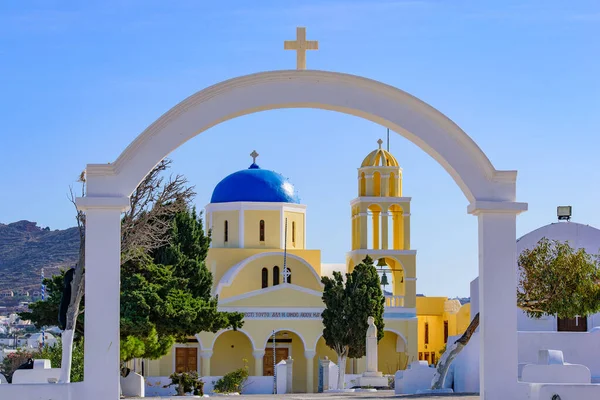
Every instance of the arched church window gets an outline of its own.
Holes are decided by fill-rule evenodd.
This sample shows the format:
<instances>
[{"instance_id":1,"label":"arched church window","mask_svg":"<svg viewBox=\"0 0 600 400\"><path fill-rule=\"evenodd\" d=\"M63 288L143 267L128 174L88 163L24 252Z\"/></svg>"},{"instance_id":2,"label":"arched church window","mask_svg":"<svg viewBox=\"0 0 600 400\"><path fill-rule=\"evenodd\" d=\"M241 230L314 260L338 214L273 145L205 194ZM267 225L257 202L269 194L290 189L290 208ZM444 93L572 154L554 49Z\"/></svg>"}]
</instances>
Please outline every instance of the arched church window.
<instances>
[{"instance_id":1,"label":"arched church window","mask_svg":"<svg viewBox=\"0 0 600 400\"><path fill-rule=\"evenodd\" d=\"M366 182L365 173L363 172L361 172L359 183L359 196L365 196L366 194Z\"/></svg>"},{"instance_id":2,"label":"arched church window","mask_svg":"<svg viewBox=\"0 0 600 400\"><path fill-rule=\"evenodd\" d=\"M288 269L288 274L289 274L286 280L286 283L291 284L292 282L291 278L292 274L291 275L291 270L288 266L287 271Z\"/></svg>"},{"instance_id":3,"label":"arched church window","mask_svg":"<svg viewBox=\"0 0 600 400\"><path fill-rule=\"evenodd\" d=\"M273 269L273 284L274 286L279 284L280 278L280 270L278 266L274 266Z\"/></svg>"},{"instance_id":4,"label":"arched church window","mask_svg":"<svg viewBox=\"0 0 600 400\"><path fill-rule=\"evenodd\" d=\"M259 240L262 242L266 241L265 240L265 224L264 220L260 220L259 225Z\"/></svg>"},{"instance_id":5,"label":"arched church window","mask_svg":"<svg viewBox=\"0 0 600 400\"><path fill-rule=\"evenodd\" d=\"M264 288L268 287L268 269L266 268L262 268L262 288Z\"/></svg>"},{"instance_id":6,"label":"arched church window","mask_svg":"<svg viewBox=\"0 0 600 400\"><path fill-rule=\"evenodd\" d=\"M429 344L429 324L426 322L424 326L424 344Z\"/></svg>"},{"instance_id":7,"label":"arched church window","mask_svg":"<svg viewBox=\"0 0 600 400\"><path fill-rule=\"evenodd\" d=\"M226 219L224 222L224 242L228 242L228 222Z\"/></svg>"},{"instance_id":8,"label":"arched church window","mask_svg":"<svg viewBox=\"0 0 600 400\"><path fill-rule=\"evenodd\" d=\"M373 196L377 197L381 196L381 174L377 171L373 173L373 179L372 177L373 185Z\"/></svg>"},{"instance_id":9,"label":"arched church window","mask_svg":"<svg viewBox=\"0 0 600 400\"><path fill-rule=\"evenodd\" d=\"M398 196L397 195L397 190L396 192L397 184L395 173L391 172L389 178L389 196L394 197Z\"/></svg>"},{"instance_id":10,"label":"arched church window","mask_svg":"<svg viewBox=\"0 0 600 400\"><path fill-rule=\"evenodd\" d=\"M292 243L295 243L296 241L296 228L295 221L292 221Z\"/></svg>"}]
</instances>

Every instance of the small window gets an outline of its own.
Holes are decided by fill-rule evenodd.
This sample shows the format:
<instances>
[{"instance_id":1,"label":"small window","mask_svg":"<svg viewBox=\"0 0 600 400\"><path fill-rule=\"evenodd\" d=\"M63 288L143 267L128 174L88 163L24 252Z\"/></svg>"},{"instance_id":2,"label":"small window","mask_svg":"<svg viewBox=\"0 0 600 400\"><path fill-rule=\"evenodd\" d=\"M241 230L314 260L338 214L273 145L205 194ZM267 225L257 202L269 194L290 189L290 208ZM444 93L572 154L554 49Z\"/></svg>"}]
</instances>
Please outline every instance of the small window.
<instances>
[{"instance_id":1,"label":"small window","mask_svg":"<svg viewBox=\"0 0 600 400\"><path fill-rule=\"evenodd\" d=\"M431 352L431 364L435 364L434 365L436 364L436 357L435 352Z\"/></svg>"},{"instance_id":2,"label":"small window","mask_svg":"<svg viewBox=\"0 0 600 400\"><path fill-rule=\"evenodd\" d=\"M449 331L448 326L448 320L444 321L444 343L447 343Z\"/></svg>"},{"instance_id":3,"label":"small window","mask_svg":"<svg viewBox=\"0 0 600 400\"><path fill-rule=\"evenodd\" d=\"M265 224L264 220L260 220L259 225L259 233L260 241L263 242L265 241Z\"/></svg>"},{"instance_id":4,"label":"small window","mask_svg":"<svg viewBox=\"0 0 600 400\"><path fill-rule=\"evenodd\" d=\"M268 287L268 269L266 268L262 268L262 288L264 288Z\"/></svg>"},{"instance_id":5,"label":"small window","mask_svg":"<svg viewBox=\"0 0 600 400\"><path fill-rule=\"evenodd\" d=\"M424 355L424 360L428 362L429 364L429 352L425 352Z\"/></svg>"},{"instance_id":6,"label":"small window","mask_svg":"<svg viewBox=\"0 0 600 400\"><path fill-rule=\"evenodd\" d=\"M296 241L296 228L295 221L292 221L292 243L295 243Z\"/></svg>"},{"instance_id":7,"label":"small window","mask_svg":"<svg viewBox=\"0 0 600 400\"><path fill-rule=\"evenodd\" d=\"M274 266L273 269L273 284L274 286L279 284L280 276L280 270L278 266Z\"/></svg>"},{"instance_id":8,"label":"small window","mask_svg":"<svg viewBox=\"0 0 600 400\"><path fill-rule=\"evenodd\" d=\"M228 222L226 219L224 222L224 242L228 242Z\"/></svg>"},{"instance_id":9,"label":"small window","mask_svg":"<svg viewBox=\"0 0 600 400\"><path fill-rule=\"evenodd\" d=\"M429 344L429 325L426 321L424 328L424 344Z\"/></svg>"},{"instance_id":10,"label":"small window","mask_svg":"<svg viewBox=\"0 0 600 400\"><path fill-rule=\"evenodd\" d=\"M423 353L421 352L419 352L418 355L419 360L423 360Z\"/></svg>"}]
</instances>

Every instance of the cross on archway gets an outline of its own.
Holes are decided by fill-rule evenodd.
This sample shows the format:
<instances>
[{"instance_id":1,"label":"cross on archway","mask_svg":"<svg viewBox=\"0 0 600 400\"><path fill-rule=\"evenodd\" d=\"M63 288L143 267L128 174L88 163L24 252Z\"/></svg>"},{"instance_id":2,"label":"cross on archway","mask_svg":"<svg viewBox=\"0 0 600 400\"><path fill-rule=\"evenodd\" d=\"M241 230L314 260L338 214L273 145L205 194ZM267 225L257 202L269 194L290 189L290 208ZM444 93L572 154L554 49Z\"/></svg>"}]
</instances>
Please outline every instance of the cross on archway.
<instances>
[{"instance_id":1,"label":"cross on archway","mask_svg":"<svg viewBox=\"0 0 600 400\"><path fill-rule=\"evenodd\" d=\"M306 41L306 27L297 27L296 40L294 41L284 41L284 50L296 50L297 60L297 70L306 70L306 50L318 50L318 41Z\"/></svg>"}]
</instances>

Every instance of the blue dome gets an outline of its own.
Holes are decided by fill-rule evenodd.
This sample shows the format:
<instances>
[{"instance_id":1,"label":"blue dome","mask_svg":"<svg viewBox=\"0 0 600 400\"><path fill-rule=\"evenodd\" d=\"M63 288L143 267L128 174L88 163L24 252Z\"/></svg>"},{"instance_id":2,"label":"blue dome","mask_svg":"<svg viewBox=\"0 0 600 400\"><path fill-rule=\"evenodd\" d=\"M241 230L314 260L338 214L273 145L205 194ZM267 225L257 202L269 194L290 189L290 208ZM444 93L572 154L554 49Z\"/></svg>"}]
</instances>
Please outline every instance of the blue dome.
<instances>
[{"instance_id":1,"label":"blue dome","mask_svg":"<svg viewBox=\"0 0 600 400\"><path fill-rule=\"evenodd\" d=\"M276 172L262 169L254 163L248 169L239 171L229 175L216 185L212 195L211 203L242 202L276 202L295 203L299 204L300 200L294 187L286 178Z\"/></svg>"}]
</instances>

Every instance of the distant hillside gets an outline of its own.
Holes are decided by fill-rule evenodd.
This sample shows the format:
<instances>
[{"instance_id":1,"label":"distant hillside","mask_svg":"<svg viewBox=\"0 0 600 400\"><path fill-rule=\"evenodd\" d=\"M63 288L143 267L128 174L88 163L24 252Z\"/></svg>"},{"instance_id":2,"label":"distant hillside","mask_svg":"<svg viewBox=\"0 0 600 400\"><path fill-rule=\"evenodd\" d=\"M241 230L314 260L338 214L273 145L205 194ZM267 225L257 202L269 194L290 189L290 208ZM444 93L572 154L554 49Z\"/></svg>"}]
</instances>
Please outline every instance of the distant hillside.
<instances>
[{"instance_id":1,"label":"distant hillside","mask_svg":"<svg viewBox=\"0 0 600 400\"><path fill-rule=\"evenodd\" d=\"M40 273L42 266L47 277L55 273L60 268L67 268L72 266L77 262L79 247L79 237L77 228L75 227L64 230L56 230L52 231L48 228L37 227L37 223L23 220L7 225L0 223L0 290L9 289L15 290L28 289L37 289L40 285Z\"/></svg>"}]
</instances>

